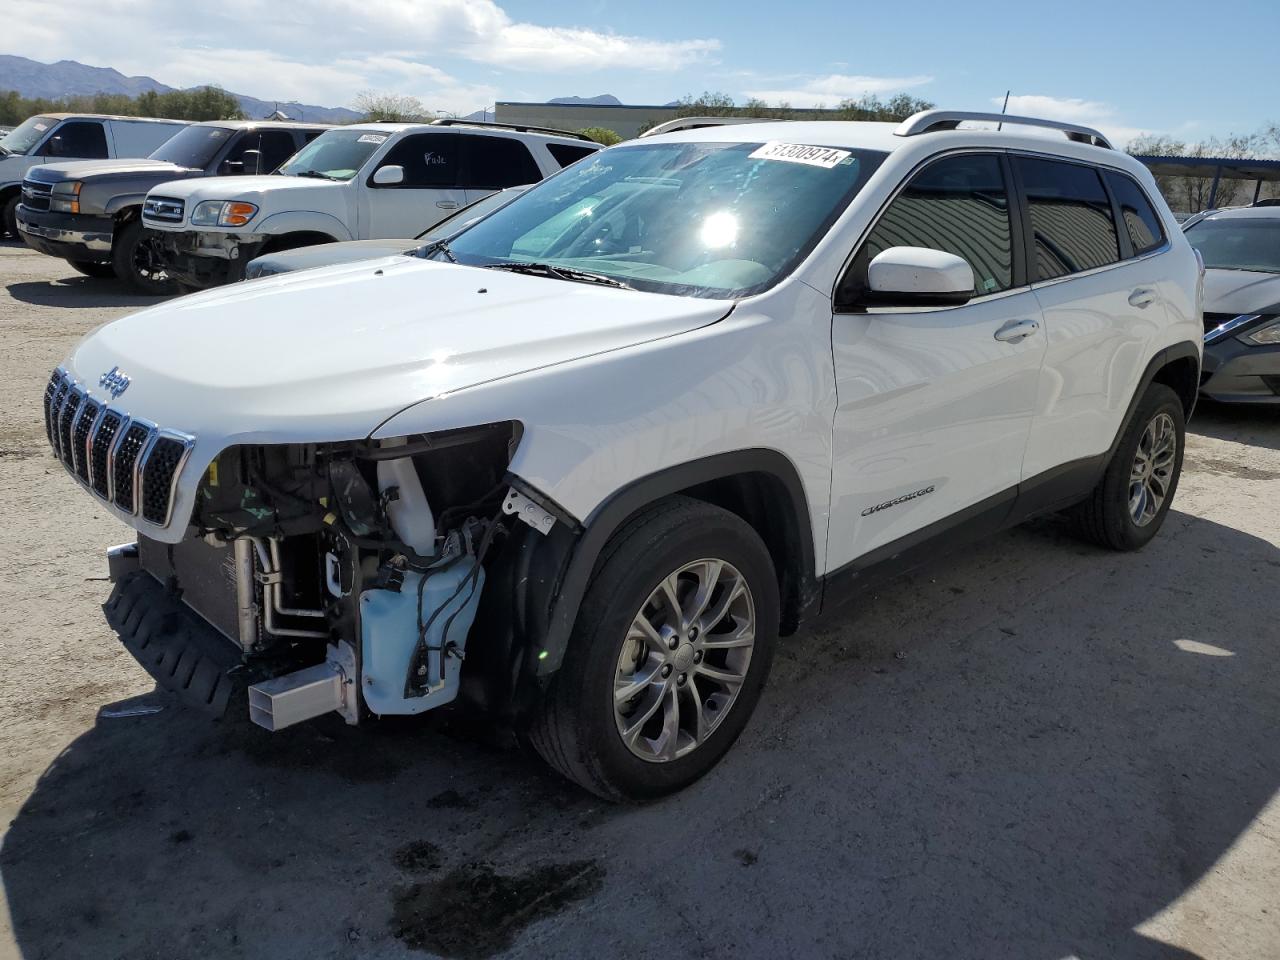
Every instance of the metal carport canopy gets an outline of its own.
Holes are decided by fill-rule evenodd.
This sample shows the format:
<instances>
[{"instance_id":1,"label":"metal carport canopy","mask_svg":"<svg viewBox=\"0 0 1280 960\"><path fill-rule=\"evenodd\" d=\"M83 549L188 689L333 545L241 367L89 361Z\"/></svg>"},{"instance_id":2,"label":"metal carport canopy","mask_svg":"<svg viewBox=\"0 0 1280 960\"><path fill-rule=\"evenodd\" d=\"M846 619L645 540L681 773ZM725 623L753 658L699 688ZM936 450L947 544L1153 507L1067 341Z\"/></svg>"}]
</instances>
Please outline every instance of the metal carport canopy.
<instances>
[{"instance_id":1,"label":"metal carport canopy","mask_svg":"<svg viewBox=\"0 0 1280 960\"><path fill-rule=\"evenodd\" d=\"M1145 164L1154 175L1213 178L1208 207L1214 208L1219 182L1223 179L1256 180L1254 200L1258 200L1263 182L1280 182L1280 160L1136 155L1136 159Z\"/></svg>"}]
</instances>

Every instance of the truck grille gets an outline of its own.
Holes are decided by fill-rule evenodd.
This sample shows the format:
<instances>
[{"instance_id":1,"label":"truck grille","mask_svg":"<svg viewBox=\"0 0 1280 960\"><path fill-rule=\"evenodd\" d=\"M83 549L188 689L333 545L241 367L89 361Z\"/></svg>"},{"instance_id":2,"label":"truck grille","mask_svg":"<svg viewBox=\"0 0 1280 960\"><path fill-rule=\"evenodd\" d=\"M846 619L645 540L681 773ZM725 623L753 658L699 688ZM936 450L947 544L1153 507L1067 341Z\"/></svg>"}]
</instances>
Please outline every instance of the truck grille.
<instances>
[{"instance_id":1,"label":"truck grille","mask_svg":"<svg viewBox=\"0 0 1280 960\"><path fill-rule=\"evenodd\" d=\"M143 218L168 223L182 223L184 215L184 201L180 199L160 197L149 197L144 201L143 212Z\"/></svg>"},{"instance_id":2,"label":"truck grille","mask_svg":"<svg viewBox=\"0 0 1280 960\"><path fill-rule=\"evenodd\" d=\"M50 198L53 185L27 179L22 184L22 204L32 211L48 211L50 207Z\"/></svg>"},{"instance_id":3,"label":"truck grille","mask_svg":"<svg viewBox=\"0 0 1280 960\"><path fill-rule=\"evenodd\" d=\"M43 394L46 430L53 451L66 469L95 495L132 515L141 515L147 522L165 527L171 520L176 481L195 441L193 437L135 419L97 399L59 367L52 376Z\"/></svg>"}]
</instances>

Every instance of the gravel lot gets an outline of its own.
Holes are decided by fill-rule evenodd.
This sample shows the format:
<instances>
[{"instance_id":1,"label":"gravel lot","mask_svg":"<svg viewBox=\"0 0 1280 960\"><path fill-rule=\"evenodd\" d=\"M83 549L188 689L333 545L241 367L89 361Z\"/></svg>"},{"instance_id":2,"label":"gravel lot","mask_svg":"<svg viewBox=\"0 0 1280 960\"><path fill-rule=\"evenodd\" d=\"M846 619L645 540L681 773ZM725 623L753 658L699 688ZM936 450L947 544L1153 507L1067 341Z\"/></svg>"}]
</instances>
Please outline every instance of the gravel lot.
<instances>
[{"instance_id":1,"label":"gravel lot","mask_svg":"<svg viewBox=\"0 0 1280 960\"><path fill-rule=\"evenodd\" d=\"M38 402L49 371L86 330L147 303L16 245L0 246L0 528L3 532L0 796L6 826L0 861L8 917L0 918L0 958L374 958L444 956L1029 958L1280 957L1280 589L1280 411L1199 410L1192 428L1183 482L1162 535L1140 555L1113 555L1073 542L1052 519L1018 529L892 584L844 615L784 644L758 715L720 770L685 794L646 809L611 808L552 778L537 763L441 719L348 727L323 720L271 736L237 716L215 724L186 713L157 691L107 628L98 607L108 594L102 551L129 534L74 485L46 452ZM164 708L143 716L109 716L137 705ZM211 336L210 363L232 355Z\"/></svg>"}]
</instances>

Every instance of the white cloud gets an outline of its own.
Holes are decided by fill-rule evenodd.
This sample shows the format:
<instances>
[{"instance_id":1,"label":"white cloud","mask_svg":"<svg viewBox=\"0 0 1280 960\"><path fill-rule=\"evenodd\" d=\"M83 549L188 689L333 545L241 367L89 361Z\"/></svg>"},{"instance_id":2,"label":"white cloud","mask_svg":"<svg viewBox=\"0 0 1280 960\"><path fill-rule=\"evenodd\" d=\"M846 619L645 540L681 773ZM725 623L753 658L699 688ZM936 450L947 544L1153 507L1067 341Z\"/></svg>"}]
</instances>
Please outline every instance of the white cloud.
<instances>
[{"instance_id":1,"label":"white cloud","mask_svg":"<svg viewBox=\"0 0 1280 960\"><path fill-rule=\"evenodd\" d=\"M550 74L608 69L667 72L712 59L721 47L716 39L662 39L622 35L569 25L545 25L515 20L493 0L309 0L304 4L282 4L275 0L225 0L198 11L175 0L59 0L56 22L50 20L47 0L12 0L5 16L5 51L51 60L65 58L152 76L173 86L209 82L264 98L297 99L334 105L348 103L361 89L385 89L417 96L433 108L468 111L495 99L496 87L464 80L438 67L442 59L467 61L503 70Z\"/></svg>"},{"instance_id":2,"label":"white cloud","mask_svg":"<svg viewBox=\"0 0 1280 960\"><path fill-rule=\"evenodd\" d=\"M930 83L934 77L923 75L893 77L832 74L818 77L786 77L772 86L755 88L746 91L747 96L772 104L787 103L794 107L833 106L846 99L858 99L866 95L881 96L898 93Z\"/></svg>"},{"instance_id":3,"label":"white cloud","mask_svg":"<svg viewBox=\"0 0 1280 960\"><path fill-rule=\"evenodd\" d=\"M1065 98L1042 95L1013 95L1009 97L1008 114L1057 120L1093 127L1103 132L1116 147L1122 148L1137 137L1152 132L1152 128L1143 128L1125 124L1117 117L1115 108L1108 103L1077 98ZM1003 96L991 98L993 105L999 109L1005 100Z\"/></svg>"}]
</instances>

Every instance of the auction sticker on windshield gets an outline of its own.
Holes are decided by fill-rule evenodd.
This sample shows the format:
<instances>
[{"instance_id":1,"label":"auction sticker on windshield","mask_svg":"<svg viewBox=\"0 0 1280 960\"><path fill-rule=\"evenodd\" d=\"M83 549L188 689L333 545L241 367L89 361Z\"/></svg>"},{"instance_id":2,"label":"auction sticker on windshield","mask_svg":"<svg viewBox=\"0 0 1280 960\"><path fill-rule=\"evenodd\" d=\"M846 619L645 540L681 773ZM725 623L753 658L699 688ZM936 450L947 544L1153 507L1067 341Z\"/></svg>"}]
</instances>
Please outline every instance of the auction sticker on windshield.
<instances>
[{"instance_id":1,"label":"auction sticker on windshield","mask_svg":"<svg viewBox=\"0 0 1280 960\"><path fill-rule=\"evenodd\" d=\"M388 135L372 134L364 134L359 137L357 142L362 143L380 144L384 142L388 139Z\"/></svg>"},{"instance_id":2,"label":"auction sticker on windshield","mask_svg":"<svg viewBox=\"0 0 1280 960\"><path fill-rule=\"evenodd\" d=\"M763 145L749 155L753 159L765 159L797 163L821 167L829 170L851 158L851 152L832 148L772 141Z\"/></svg>"}]
</instances>

